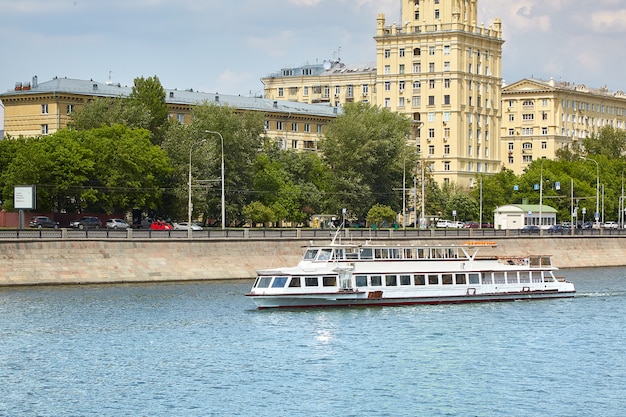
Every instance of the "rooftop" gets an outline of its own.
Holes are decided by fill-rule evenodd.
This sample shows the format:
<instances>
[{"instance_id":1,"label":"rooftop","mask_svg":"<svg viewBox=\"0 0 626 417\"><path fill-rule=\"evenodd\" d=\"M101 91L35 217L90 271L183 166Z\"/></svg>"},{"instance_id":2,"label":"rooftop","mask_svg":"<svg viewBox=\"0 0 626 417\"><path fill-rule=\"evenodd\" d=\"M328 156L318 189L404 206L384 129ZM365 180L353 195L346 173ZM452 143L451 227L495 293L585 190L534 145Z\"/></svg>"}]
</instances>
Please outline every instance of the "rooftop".
<instances>
[{"instance_id":1,"label":"rooftop","mask_svg":"<svg viewBox=\"0 0 626 417\"><path fill-rule=\"evenodd\" d=\"M192 90L165 89L166 94L165 101L169 104L194 105L205 103L230 106L242 110L265 111L332 117L341 112L340 108L330 106L326 104L311 104L280 100L271 100L258 97L252 97L214 93L197 92ZM11 97L50 93L61 93L100 97L126 97L130 95L132 87L92 80L85 80L56 77L52 80L40 83L33 77L33 83L16 83L15 88L4 93L0 93L0 100Z\"/></svg>"}]
</instances>

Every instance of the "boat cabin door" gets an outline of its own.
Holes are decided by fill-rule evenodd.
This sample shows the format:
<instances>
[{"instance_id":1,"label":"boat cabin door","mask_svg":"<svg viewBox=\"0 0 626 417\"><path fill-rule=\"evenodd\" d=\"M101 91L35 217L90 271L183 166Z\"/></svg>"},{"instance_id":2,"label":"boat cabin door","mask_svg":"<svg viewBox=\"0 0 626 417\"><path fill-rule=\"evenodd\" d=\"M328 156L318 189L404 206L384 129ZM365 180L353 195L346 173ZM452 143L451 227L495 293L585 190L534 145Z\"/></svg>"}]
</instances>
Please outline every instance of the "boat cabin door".
<instances>
[{"instance_id":1,"label":"boat cabin door","mask_svg":"<svg viewBox=\"0 0 626 417\"><path fill-rule=\"evenodd\" d=\"M337 268L336 270L338 274L338 281L340 290L353 290L353 267L347 267L343 268Z\"/></svg>"}]
</instances>

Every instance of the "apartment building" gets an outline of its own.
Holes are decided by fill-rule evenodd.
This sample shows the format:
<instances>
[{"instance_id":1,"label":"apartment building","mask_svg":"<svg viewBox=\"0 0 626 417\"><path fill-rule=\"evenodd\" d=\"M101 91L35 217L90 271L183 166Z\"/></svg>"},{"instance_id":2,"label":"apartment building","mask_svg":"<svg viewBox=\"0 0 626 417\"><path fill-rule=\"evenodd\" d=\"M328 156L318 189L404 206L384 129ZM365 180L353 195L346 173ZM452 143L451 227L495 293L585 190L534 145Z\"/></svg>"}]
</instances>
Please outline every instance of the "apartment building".
<instances>
[{"instance_id":1,"label":"apartment building","mask_svg":"<svg viewBox=\"0 0 626 417\"><path fill-rule=\"evenodd\" d=\"M37 77L33 77L30 83L17 82L12 90L0 94L0 99L5 106L4 129L7 136L17 137L21 135L29 137L50 134L66 127L70 120L69 116L74 110L95 98L120 98L127 97L133 88L107 82L103 83L91 80L59 78L39 83ZM326 105L315 105L290 101L197 92L190 90L165 89L166 95L165 100L169 108L169 117L185 124L191 124L192 107L204 103L212 103L216 105L228 105L241 112L248 111L262 112L266 116L265 129L267 136L278 141L286 149L305 150L316 151L318 138L323 135L328 124L337 117L340 109Z\"/></svg>"},{"instance_id":2,"label":"apartment building","mask_svg":"<svg viewBox=\"0 0 626 417\"><path fill-rule=\"evenodd\" d=\"M501 134L502 150L501 159L505 167L520 175L533 160L544 158L553 159L558 151L599 132L605 125L620 129L626 128L626 94L622 91L612 92L605 88L590 88L584 85L552 80L524 79L506 86L502 90L502 106L503 110Z\"/></svg>"},{"instance_id":3,"label":"apartment building","mask_svg":"<svg viewBox=\"0 0 626 417\"><path fill-rule=\"evenodd\" d=\"M473 187L476 173L496 173L501 168L499 135L501 111L500 101L502 54L501 22L497 19L491 27L478 26L477 0L402 0L401 24L387 24L385 15L380 14L377 19L376 42L376 63L357 66L349 66L336 61L314 68L307 66L286 69L263 79L266 97L311 102L325 102L336 106L353 101L364 101L409 115L415 124L408 142L417 147L433 176L440 184L454 182L464 187Z\"/></svg>"}]
</instances>

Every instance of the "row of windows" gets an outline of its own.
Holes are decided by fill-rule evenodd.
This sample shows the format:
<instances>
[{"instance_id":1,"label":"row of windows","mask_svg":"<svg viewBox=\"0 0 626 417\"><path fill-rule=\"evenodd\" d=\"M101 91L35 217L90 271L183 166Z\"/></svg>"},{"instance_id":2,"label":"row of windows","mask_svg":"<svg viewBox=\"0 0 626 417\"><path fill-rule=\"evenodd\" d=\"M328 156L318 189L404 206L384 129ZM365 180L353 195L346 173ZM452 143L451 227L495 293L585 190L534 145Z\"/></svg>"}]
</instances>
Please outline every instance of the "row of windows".
<instances>
[{"instance_id":1,"label":"row of windows","mask_svg":"<svg viewBox=\"0 0 626 417\"><path fill-rule=\"evenodd\" d=\"M290 127L292 132L297 132L301 131L305 133L312 133L312 125L308 123L303 123L302 125L297 122L291 122ZM289 122L280 121L276 121L276 131L285 131ZM316 125L316 133L321 134L323 130L323 126L319 124ZM265 121L265 130L271 130L271 121Z\"/></svg>"},{"instance_id":2,"label":"row of windows","mask_svg":"<svg viewBox=\"0 0 626 417\"><path fill-rule=\"evenodd\" d=\"M518 284L550 282L554 282L555 278L551 274L540 271L516 271L512 272L455 273L409 274L354 275L356 288L371 287L384 287L415 286L419 287L436 286L469 285ZM337 287L337 276L290 277L282 276L276 277L260 277L256 283L255 288L278 288L327 287Z\"/></svg>"},{"instance_id":3,"label":"row of windows","mask_svg":"<svg viewBox=\"0 0 626 417\"><path fill-rule=\"evenodd\" d=\"M475 54L478 59L484 57L485 61L489 59L489 52L490 51L486 50L482 53L481 50L474 50L472 47L468 47L468 55L471 59ZM436 46L431 45L427 48L429 56L436 56ZM450 55L451 51L451 45L443 45L443 55ZM398 49L398 55L401 59L406 56L406 48L402 47ZM392 53L391 49L385 49L383 55L384 53L384 58L391 58ZM421 48L413 48L413 56L421 56ZM415 12L419 14L419 11ZM416 19L420 19L417 16Z\"/></svg>"},{"instance_id":4,"label":"row of windows","mask_svg":"<svg viewBox=\"0 0 626 417\"><path fill-rule=\"evenodd\" d=\"M42 104L41 107L41 114L49 114L49 105L47 104ZM73 104L68 104L66 107L66 114L70 114L73 112L75 108Z\"/></svg>"}]
</instances>

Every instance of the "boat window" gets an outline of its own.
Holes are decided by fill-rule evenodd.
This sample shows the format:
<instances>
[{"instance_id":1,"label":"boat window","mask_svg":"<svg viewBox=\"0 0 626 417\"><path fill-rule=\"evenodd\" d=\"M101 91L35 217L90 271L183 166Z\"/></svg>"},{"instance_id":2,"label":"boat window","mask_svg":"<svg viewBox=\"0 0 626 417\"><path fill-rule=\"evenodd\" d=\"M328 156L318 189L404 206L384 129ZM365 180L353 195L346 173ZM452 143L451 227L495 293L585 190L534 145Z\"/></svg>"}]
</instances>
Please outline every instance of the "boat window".
<instances>
[{"instance_id":1,"label":"boat window","mask_svg":"<svg viewBox=\"0 0 626 417\"><path fill-rule=\"evenodd\" d=\"M422 286L425 285L425 275L421 274L418 274L414 276L414 285L418 286Z\"/></svg>"},{"instance_id":2,"label":"boat window","mask_svg":"<svg viewBox=\"0 0 626 417\"><path fill-rule=\"evenodd\" d=\"M551 274L546 272L544 275L543 280L545 282L554 282L556 281L555 277Z\"/></svg>"},{"instance_id":3,"label":"boat window","mask_svg":"<svg viewBox=\"0 0 626 417\"><path fill-rule=\"evenodd\" d=\"M465 274L456 274L455 277L455 283L458 285L463 285L467 284L467 278Z\"/></svg>"},{"instance_id":4,"label":"boat window","mask_svg":"<svg viewBox=\"0 0 626 417\"><path fill-rule=\"evenodd\" d=\"M411 279L410 275L400 275L400 285L411 285Z\"/></svg>"},{"instance_id":5,"label":"boat window","mask_svg":"<svg viewBox=\"0 0 626 417\"><path fill-rule=\"evenodd\" d=\"M529 273L531 276L531 281L534 283L541 283L542 281L541 277L541 273L537 271L538 272L534 272L534 273L529 271Z\"/></svg>"},{"instance_id":6,"label":"boat window","mask_svg":"<svg viewBox=\"0 0 626 417\"><path fill-rule=\"evenodd\" d=\"M339 248L336 248L334 251L334 255L333 259L340 260L344 259L344 250Z\"/></svg>"},{"instance_id":7,"label":"boat window","mask_svg":"<svg viewBox=\"0 0 626 417\"><path fill-rule=\"evenodd\" d=\"M483 273L482 276L482 280L483 284L493 284L493 281L491 273Z\"/></svg>"},{"instance_id":8,"label":"boat window","mask_svg":"<svg viewBox=\"0 0 626 417\"><path fill-rule=\"evenodd\" d=\"M397 286L397 276L395 275L386 275L385 279L386 285L387 286Z\"/></svg>"},{"instance_id":9,"label":"boat window","mask_svg":"<svg viewBox=\"0 0 626 417\"><path fill-rule=\"evenodd\" d=\"M326 287L332 287L336 286L336 277L334 276L324 276L323 279L323 286Z\"/></svg>"},{"instance_id":10,"label":"boat window","mask_svg":"<svg viewBox=\"0 0 626 417\"><path fill-rule=\"evenodd\" d=\"M285 285L287 281L288 277L275 277L273 282L272 284L272 288L283 288Z\"/></svg>"},{"instance_id":11,"label":"boat window","mask_svg":"<svg viewBox=\"0 0 626 417\"><path fill-rule=\"evenodd\" d=\"M530 283L530 279L529 272L526 271L522 271L519 273L520 283Z\"/></svg>"},{"instance_id":12,"label":"boat window","mask_svg":"<svg viewBox=\"0 0 626 417\"><path fill-rule=\"evenodd\" d=\"M418 248L417 250L417 254L419 259L423 259L426 258L426 252L424 248Z\"/></svg>"},{"instance_id":13,"label":"boat window","mask_svg":"<svg viewBox=\"0 0 626 417\"><path fill-rule=\"evenodd\" d=\"M432 275L428 275L428 284L431 285L438 285L439 283L439 279L438 275L430 274Z\"/></svg>"},{"instance_id":14,"label":"boat window","mask_svg":"<svg viewBox=\"0 0 626 417\"><path fill-rule=\"evenodd\" d=\"M367 285L367 276L363 275L357 275L355 278L355 282L357 287L366 287Z\"/></svg>"},{"instance_id":15,"label":"boat window","mask_svg":"<svg viewBox=\"0 0 626 417\"><path fill-rule=\"evenodd\" d=\"M470 273L469 276L469 284L473 285L480 284L479 274L475 273Z\"/></svg>"},{"instance_id":16,"label":"boat window","mask_svg":"<svg viewBox=\"0 0 626 417\"><path fill-rule=\"evenodd\" d=\"M318 250L316 249L310 249L308 250L307 250L304 256L304 260L313 260L315 259L318 252Z\"/></svg>"},{"instance_id":17,"label":"boat window","mask_svg":"<svg viewBox=\"0 0 626 417\"><path fill-rule=\"evenodd\" d=\"M386 249L375 249L375 258L378 259L387 259L389 256L388 249L384 248Z\"/></svg>"},{"instance_id":18,"label":"boat window","mask_svg":"<svg viewBox=\"0 0 626 417\"><path fill-rule=\"evenodd\" d=\"M415 253L414 249L410 248L404 248L404 259L414 259L415 257Z\"/></svg>"},{"instance_id":19,"label":"boat window","mask_svg":"<svg viewBox=\"0 0 626 417\"><path fill-rule=\"evenodd\" d=\"M263 277L259 279L258 283L257 288L268 288L270 284L272 277Z\"/></svg>"},{"instance_id":20,"label":"boat window","mask_svg":"<svg viewBox=\"0 0 626 417\"><path fill-rule=\"evenodd\" d=\"M516 272L508 272L507 274L506 272L507 282L507 283L512 284L517 284L518 282L518 277Z\"/></svg>"},{"instance_id":21,"label":"boat window","mask_svg":"<svg viewBox=\"0 0 626 417\"><path fill-rule=\"evenodd\" d=\"M382 277L379 275L374 275L376 276L371 276L370 279L371 286L382 286Z\"/></svg>"},{"instance_id":22,"label":"boat window","mask_svg":"<svg viewBox=\"0 0 626 417\"><path fill-rule=\"evenodd\" d=\"M357 248L348 248L346 251L346 258L349 259L358 259L358 253Z\"/></svg>"},{"instance_id":23,"label":"boat window","mask_svg":"<svg viewBox=\"0 0 626 417\"><path fill-rule=\"evenodd\" d=\"M505 284L506 282L505 277L505 273L503 272L494 272L494 283L497 284Z\"/></svg>"},{"instance_id":24,"label":"boat window","mask_svg":"<svg viewBox=\"0 0 626 417\"><path fill-rule=\"evenodd\" d=\"M453 281L453 275L451 274L442 274L442 281L443 285L452 285Z\"/></svg>"},{"instance_id":25,"label":"boat window","mask_svg":"<svg viewBox=\"0 0 626 417\"><path fill-rule=\"evenodd\" d=\"M319 261L326 261L331 259L332 251L332 249L328 248L326 248L321 250L319 255L318 258Z\"/></svg>"},{"instance_id":26,"label":"boat window","mask_svg":"<svg viewBox=\"0 0 626 417\"><path fill-rule=\"evenodd\" d=\"M301 278L299 277L292 277L290 283L289 282L289 287L301 287Z\"/></svg>"},{"instance_id":27,"label":"boat window","mask_svg":"<svg viewBox=\"0 0 626 417\"><path fill-rule=\"evenodd\" d=\"M390 257L393 259L401 259L401 250L399 249L393 248L395 249L390 249Z\"/></svg>"},{"instance_id":28,"label":"boat window","mask_svg":"<svg viewBox=\"0 0 626 417\"><path fill-rule=\"evenodd\" d=\"M541 257L541 266L551 266L551 258L549 257Z\"/></svg>"},{"instance_id":29,"label":"boat window","mask_svg":"<svg viewBox=\"0 0 626 417\"><path fill-rule=\"evenodd\" d=\"M361 250L360 257L362 259L373 259L373 255L372 250L371 248L364 248Z\"/></svg>"},{"instance_id":30,"label":"boat window","mask_svg":"<svg viewBox=\"0 0 626 417\"><path fill-rule=\"evenodd\" d=\"M310 287L315 287L319 285L318 282L318 277L306 277L305 280L305 286Z\"/></svg>"}]
</instances>

